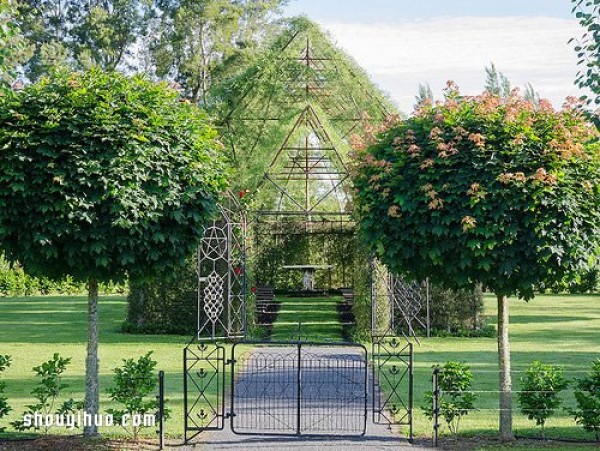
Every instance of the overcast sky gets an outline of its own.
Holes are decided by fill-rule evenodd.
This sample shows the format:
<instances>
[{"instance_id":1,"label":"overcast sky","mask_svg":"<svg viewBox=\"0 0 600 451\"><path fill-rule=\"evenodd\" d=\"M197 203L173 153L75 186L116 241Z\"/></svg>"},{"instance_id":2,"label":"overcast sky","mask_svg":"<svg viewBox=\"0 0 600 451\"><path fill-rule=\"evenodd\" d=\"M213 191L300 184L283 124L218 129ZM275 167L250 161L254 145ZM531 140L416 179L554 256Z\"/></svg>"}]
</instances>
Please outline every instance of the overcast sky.
<instances>
[{"instance_id":1,"label":"overcast sky","mask_svg":"<svg viewBox=\"0 0 600 451\"><path fill-rule=\"evenodd\" d=\"M580 95L580 91L572 84L577 70L575 53L567 42L572 37L580 36L582 30L570 12L571 4L569 0L291 0L285 11L287 15L305 14L330 32L335 42L365 68L375 82L407 113L412 110L419 83L429 83L438 99L447 80L454 80L465 94L475 94L482 91L485 78L484 67L493 62L518 87L530 82L541 96L549 99L558 107L567 95Z\"/></svg>"}]
</instances>

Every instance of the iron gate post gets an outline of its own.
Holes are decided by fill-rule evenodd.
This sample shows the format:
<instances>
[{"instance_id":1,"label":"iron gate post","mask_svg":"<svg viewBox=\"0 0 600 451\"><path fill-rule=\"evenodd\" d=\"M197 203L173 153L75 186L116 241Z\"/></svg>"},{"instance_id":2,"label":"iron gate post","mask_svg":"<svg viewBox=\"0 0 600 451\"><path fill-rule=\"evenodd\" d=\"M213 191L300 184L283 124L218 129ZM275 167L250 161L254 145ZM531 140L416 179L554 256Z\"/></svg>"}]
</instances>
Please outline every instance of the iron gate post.
<instances>
[{"instance_id":1,"label":"iron gate post","mask_svg":"<svg viewBox=\"0 0 600 451\"><path fill-rule=\"evenodd\" d=\"M183 349L183 357L184 367L183 376L184 406L184 444L188 444L188 414L187 416L188 408L187 395L188 391L187 374L187 347Z\"/></svg>"},{"instance_id":2,"label":"iron gate post","mask_svg":"<svg viewBox=\"0 0 600 451\"><path fill-rule=\"evenodd\" d=\"M301 342L299 336L299 340L297 344L298 357L297 364L297 431L297 435L301 435L301 388L302 378L301 363L302 359L301 354L302 347Z\"/></svg>"},{"instance_id":3,"label":"iron gate post","mask_svg":"<svg viewBox=\"0 0 600 451\"><path fill-rule=\"evenodd\" d=\"M433 405L432 404L433 416L433 446L436 447L438 446L439 432L439 367L434 367L432 375L432 389L433 395L432 399Z\"/></svg>"},{"instance_id":4,"label":"iron gate post","mask_svg":"<svg viewBox=\"0 0 600 451\"><path fill-rule=\"evenodd\" d=\"M413 343L408 343L409 347L409 442L412 443L413 441L413 420L414 404L413 406L414 398L414 389L413 385L414 381L414 364Z\"/></svg>"},{"instance_id":5,"label":"iron gate post","mask_svg":"<svg viewBox=\"0 0 600 451\"><path fill-rule=\"evenodd\" d=\"M164 445L164 371L160 370L158 374L158 386L159 390L157 398L158 404L158 415L159 427L158 431L159 437L159 449L163 451Z\"/></svg>"}]
</instances>

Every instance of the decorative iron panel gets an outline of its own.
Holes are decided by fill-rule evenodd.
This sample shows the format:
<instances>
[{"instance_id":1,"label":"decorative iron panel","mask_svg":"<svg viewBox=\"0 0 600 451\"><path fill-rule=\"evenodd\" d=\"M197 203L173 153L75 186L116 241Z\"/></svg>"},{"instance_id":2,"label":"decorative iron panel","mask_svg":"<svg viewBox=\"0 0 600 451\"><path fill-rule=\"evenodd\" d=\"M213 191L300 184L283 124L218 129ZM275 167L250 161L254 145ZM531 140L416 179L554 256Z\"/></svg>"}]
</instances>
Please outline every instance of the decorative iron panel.
<instances>
[{"instance_id":1,"label":"decorative iron panel","mask_svg":"<svg viewBox=\"0 0 600 451\"><path fill-rule=\"evenodd\" d=\"M237 434L306 435L336 435L357 436L364 435L366 429L367 407L367 371L366 350L363 346L354 344L324 344L305 342L290 342L286 343L251 343L256 347L250 351L238 349L238 344L233 346L232 391L232 431Z\"/></svg>"},{"instance_id":2,"label":"decorative iron panel","mask_svg":"<svg viewBox=\"0 0 600 451\"><path fill-rule=\"evenodd\" d=\"M194 339L184 350L184 430L186 443L205 430L220 430L224 428L225 412L225 349L216 343L208 342L199 342Z\"/></svg>"},{"instance_id":3,"label":"decorative iron panel","mask_svg":"<svg viewBox=\"0 0 600 451\"><path fill-rule=\"evenodd\" d=\"M204 231L197 255L198 295L198 324L197 339L206 338L219 339L244 337L246 330L246 272L245 268L246 252L246 221L241 207L230 193L219 206L220 217L214 220Z\"/></svg>"},{"instance_id":4,"label":"decorative iron panel","mask_svg":"<svg viewBox=\"0 0 600 451\"><path fill-rule=\"evenodd\" d=\"M422 283L406 281L403 277L391 273L386 266L374 259L371 263L371 278L372 336L404 336L407 340L413 338L418 342L417 330L422 330L428 337L430 332L430 315L429 284L428 280Z\"/></svg>"},{"instance_id":5,"label":"decorative iron panel","mask_svg":"<svg viewBox=\"0 0 600 451\"><path fill-rule=\"evenodd\" d=\"M373 366L373 422L379 424L394 424L408 427L410 440L413 436L413 345L402 340L397 337L382 336L373 338L372 362Z\"/></svg>"}]
</instances>

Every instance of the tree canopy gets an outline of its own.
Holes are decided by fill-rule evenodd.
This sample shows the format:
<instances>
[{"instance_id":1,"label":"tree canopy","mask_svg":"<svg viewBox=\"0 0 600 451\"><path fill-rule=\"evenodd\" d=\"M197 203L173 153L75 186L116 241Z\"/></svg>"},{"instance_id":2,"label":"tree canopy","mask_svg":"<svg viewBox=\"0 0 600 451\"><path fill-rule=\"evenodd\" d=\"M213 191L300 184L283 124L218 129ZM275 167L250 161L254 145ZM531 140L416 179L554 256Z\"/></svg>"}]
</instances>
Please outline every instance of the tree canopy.
<instances>
[{"instance_id":1,"label":"tree canopy","mask_svg":"<svg viewBox=\"0 0 600 451\"><path fill-rule=\"evenodd\" d=\"M393 270L420 279L431 277L451 288L461 288L479 281L498 294L531 298L536 287L568 283L592 262L598 243L600 216L600 188L599 149L597 136L575 104L567 104L562 111L554 111L548 101L542 101L539 109L516 94L505 100L488 92L476 97L462 97L451 84L444 103L433 105L429 103L422 104L416 115L370 136L367 146L357 151L353 174L355 202L358 206L362 230L373 251Z\"/></svg>"},{"instance_id":2,"label":"tree canopy","mask_svg":"<svg viewBox=\"0 0 600 451\"><path fill-rule=\"evenodd\" d=\"M91 275L99 280L122 279L127 273L134 277L166 271L172 266L181 265L197 244L204 224L214 209L215 197L225 188L225 171L214 129L210 126L206 114L190 104L179 101L177 93L162 84L155 85L141 77L129 78L122 75L94 70L84 74L61 74L26 87L23 91L0 98L0 149L0 244L9 259L18 260L29 273L57 277L69 274L78 280L87 280Z\"/></svg>"}]
</instances>

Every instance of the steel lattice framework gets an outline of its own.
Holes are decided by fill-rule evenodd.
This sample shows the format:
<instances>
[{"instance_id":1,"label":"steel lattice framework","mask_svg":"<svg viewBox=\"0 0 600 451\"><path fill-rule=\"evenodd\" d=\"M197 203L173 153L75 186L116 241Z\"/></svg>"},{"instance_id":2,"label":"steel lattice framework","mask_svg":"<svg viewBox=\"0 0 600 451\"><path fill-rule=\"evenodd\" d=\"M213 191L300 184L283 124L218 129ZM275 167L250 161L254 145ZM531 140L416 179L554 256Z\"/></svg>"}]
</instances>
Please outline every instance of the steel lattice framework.
<instances>
[{"instance_id":1,"label":"steel lattice framework","mask_svg":"<svg viewBox=\"0 0 600 451\"><path fill-rule=\"evenodd\" d=\"M371 266L372 336L376 337L393 336L404 336L407 340L411 337L418 341L419 332L425 332L426 336L430 336L430 303L429 280L420 283L406 280L402 277L391 273L386 266L373 259Z\"/></svg>"},{"instance_id":2,"label":"steel lattice framework","mask_svg":"<svg viewBox=\"0 0 600 451\"><path fill-rule=\"evenodd\" d=\"M233 195L228 193L219 205L219 215L205 230L197 254L198 298L198 319L197 338L229 338L244 337L246 332L246 231L247 227L245 214Z\"/></svg>"}]
</instances>

